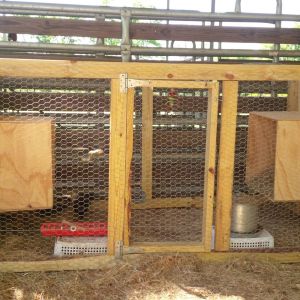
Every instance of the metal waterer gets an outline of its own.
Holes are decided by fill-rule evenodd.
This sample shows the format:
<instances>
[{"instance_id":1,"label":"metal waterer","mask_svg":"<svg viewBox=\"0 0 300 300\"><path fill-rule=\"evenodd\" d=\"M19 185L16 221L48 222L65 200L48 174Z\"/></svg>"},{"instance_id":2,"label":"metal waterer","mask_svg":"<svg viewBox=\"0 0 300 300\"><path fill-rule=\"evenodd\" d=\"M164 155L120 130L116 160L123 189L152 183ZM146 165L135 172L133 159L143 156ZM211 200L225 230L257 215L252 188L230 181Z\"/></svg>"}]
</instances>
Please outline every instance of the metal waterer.
<instances>
[{"instance_id":1,"label":"metal waterer","mask_svg":"<svg viewBox=\"0 0 300 300\"><path fill-rule=\"evenodd\" d=\"M235 203L233 206L232 212L232 216L231 231L235 233L247 234L256 232L258 228L258 209L256 205L245 203Z\"/></svg>"}]
</instances>

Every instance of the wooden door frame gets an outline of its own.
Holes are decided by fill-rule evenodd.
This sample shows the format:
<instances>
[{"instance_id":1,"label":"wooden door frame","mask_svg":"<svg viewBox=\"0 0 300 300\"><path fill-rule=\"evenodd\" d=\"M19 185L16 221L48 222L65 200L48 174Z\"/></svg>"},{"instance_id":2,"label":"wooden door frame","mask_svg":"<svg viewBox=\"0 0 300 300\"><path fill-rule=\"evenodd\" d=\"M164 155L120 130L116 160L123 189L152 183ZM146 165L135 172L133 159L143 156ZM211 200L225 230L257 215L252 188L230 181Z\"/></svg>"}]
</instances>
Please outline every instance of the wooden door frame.
<instances>
[{"instance_id":1,"label":"wooden door frame","mask_svg":"<svg viewBox=\"0 0 300 300\"><path fill-rule=\"evenodd\" d=\"M212 227L215 182L216 141L218 117L218 107L219 85L218 81L187 81L165 80L131 80L127 78L128 82L124 85L122 81L125 77L123 73L119 79L112 79L111 104L110 152L109 163L109 194L108 227L108 254L113 255L120 253L120 246L133 247L135 251L150 252L209 252L211 249ZM161 87L162 88L187 88L208 89L208 103L206 137L205 168L204 183L203 211L202 232L202 242L176 242L172 243L168 242L159 243L155 242L145 243L134 243L129 245L129 235L130 228L129 224L130 204L131 197L130 192L130 167L132 158L133 146L133 123L134 89L137 86L145 88Z\"/></svg>"}]
</instances>

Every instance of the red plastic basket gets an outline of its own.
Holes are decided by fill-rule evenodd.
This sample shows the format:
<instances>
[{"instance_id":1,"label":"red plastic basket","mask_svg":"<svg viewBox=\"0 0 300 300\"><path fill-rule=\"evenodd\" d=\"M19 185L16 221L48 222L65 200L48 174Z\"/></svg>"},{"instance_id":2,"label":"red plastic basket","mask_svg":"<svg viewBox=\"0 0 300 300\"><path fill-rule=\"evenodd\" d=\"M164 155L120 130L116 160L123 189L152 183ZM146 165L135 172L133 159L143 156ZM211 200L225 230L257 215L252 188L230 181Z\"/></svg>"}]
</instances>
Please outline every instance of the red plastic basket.
<instances>
[{"instance_id":1,"label":"red plastic basket","mask_svg":"<svg viewBox=\"0 0 300 300\"><path fill-rule=\"evenodd\" d=\"M62 222L58 223L43 223L40 228L42 236L46 237L53 236L57 237L64 236L107 236L107 223L103 222L77 222L73 223L67 222Z\"/></svg>"}]
</instances>

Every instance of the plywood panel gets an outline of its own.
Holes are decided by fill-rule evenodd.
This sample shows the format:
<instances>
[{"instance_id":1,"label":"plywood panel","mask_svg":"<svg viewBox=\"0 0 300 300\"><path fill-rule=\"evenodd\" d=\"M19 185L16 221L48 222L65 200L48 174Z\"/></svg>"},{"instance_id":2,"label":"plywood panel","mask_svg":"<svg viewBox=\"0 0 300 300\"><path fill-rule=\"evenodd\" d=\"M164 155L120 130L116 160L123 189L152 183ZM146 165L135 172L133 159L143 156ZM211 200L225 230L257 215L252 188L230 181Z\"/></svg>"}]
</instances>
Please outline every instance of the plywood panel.
<instances>
[{"instance_id":1,"label":"plywood panel","mask_svg":"<svg viewBox=\"0 0 300 300\"><path fill-rule=\"evenodd\" d=\"M248 141L247 162L246 181L249 182L255 177L260 176L267 172L274 170L275 151L276 137L276 124L273 120L267 119L257 113L253 114L250 114L249 121Z\"/></svg>"},{"instance_id":2,"label":"plywood panel","mask_svg":"<svg viewBox=\"0 0 300 300\"><path fill-rule=\"evenodd\" d=\"M278 123L277 130L277 137L275 169L274 199L276 201L300 201L300 121L294 122L286 121L282 121Z\"/></svg>"},{"instance_id":3,"label":"plywood panel","mask_svg":"<svg viewBox=\"0 0 300 300\"><path fill-rule=\"evenodd\" d=\"M0 211L11 211L52 208L53 204L53 195L52 168L53 164L52 149L52 141L53 127L51 119L38 119L29 121L25 120L17 121L0 120Z\"/></svg>"},{"instance_id":4,"label":"plywood panel","mask_svg":"<svg viewBox=\"0 0 300 300\"><path fill-rule=\"evenodd\" d=\"M257 112L253 113L253 115L258 116L260 116L266 119L268 119L276 121L299 121L300 119L300 112L296 111L269 111L267 112Z\"/></svg>"},{"instance_id":5,"label":"plywood panel","mask_svg":"<svg viewBox=\"0 0 300 300\"><path fill-rule=\"evenodd\" d=\"M300 177L300 142L299 138L300 134L300 113L294 111L290 112L257 112L250 114L249 125L248 144L246 182L251 188L274 201L300 201L300 187L299 183Z\"/></svg>"},{"instance_id":6,"label":"plywood panel","mask_svg":"<svg viewBox=\"0 0 300 300\"><path fill-rule=\"evenodd\" d=\"M300 109L300 81L289 81L288 84L288 91L287 106L287 110L290 111L299 111Z\"/></svg>"}]
</instances>

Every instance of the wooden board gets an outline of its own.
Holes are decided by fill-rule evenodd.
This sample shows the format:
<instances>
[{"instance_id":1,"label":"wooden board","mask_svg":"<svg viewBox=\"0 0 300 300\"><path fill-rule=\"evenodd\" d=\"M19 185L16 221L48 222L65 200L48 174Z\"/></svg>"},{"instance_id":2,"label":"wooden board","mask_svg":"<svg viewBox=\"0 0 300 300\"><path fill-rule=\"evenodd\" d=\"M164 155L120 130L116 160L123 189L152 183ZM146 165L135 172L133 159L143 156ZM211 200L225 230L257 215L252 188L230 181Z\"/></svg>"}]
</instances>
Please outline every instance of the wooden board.
<instances>
[{"instance_id":1,"label":"wooden board","mask_svg":"<svg viewBox=\"0 0 300 300\"><path fill-rule=\"evenodd\" d=\"M296 111L269 111L267 112L254 112L250 115L261 117L265 119L269 119L275 121L299 121L300 119L300 112Z\"/></svg>"},{"instance_id":2,"label":"wooden board","mask_svg":"<svg viewBox=\"0 0 300 300\"><path fill-rule=\"evenodd\" d=\"M153 139L153 89L148 87L143 87L142 90L143 95L142 108L142 188L146 196L146 200L152 199L152 173Z\"/></svg>"},{"instance_id":3,"label":"wooden board","mask_svg":"<svg viewBox=\"0 0 300 300\"><path fill-rule=\"evenodd\" d=\"M208 41L231 42L274 43L298 43L300 38L300 33L298 28L262 28L258 27L254 28L236 27L220 27L172 24L130 23L130 35L131 39L190 41ZM121 39L122 31L120 22L86 21L88 20L71 19L49 18L17 17L13 16L0 16L0 31L8 33L12 32L39 35L80 36L85 37L117 38Z\"/></svg>"},{"instance_id":4,"label":"wooden board","mask_svg":"<svg viewBox=\"0 0 300 300\"><path fill-rule=\"evenodd\" d=\"M119 262L112 256L104 255L100 256L82 257L76 257L60 259L56 259L40 261L14 261L0 262L0 272L4 273L15 272L22 272L20 273L29 272L43 272L75 270L103 269L108 268L115 266Z\"/></svg>"},{"instance_id":5,"label":"wooden board","mask_svg":"<svg viewBox=\"0 0 300 300\"><path fill-rule=\"evenodd\" d=\"M151 200L153 201L149 201L142 203L133 203L131 207L133 209L152 209L171 208L185 208L189 207L194 208L202 208L203 206L203 198L197 197L188 197L182 198L176 197L178 198L155 198Z\"/></svg>"},{"instance_id":6,"label":"wooden board","mask_svg":"<svg viewBox=\"0 0 300 300\"><path fill-rule=\"evenodd\" d=\"M288 91L287 106L287 110L290 111L300 111L300 81L289 81L288 84ZM294 212L299 215L300 215L300 202L298 203L294 203L294 205L293 212Z\"/></svg>"},{"instance_id":7,"label":"wooden board","mask_svg":"<svg viewBox=\"0 0 300 300\"><path fill-rule=\"evenodd\" d=\"M249 187L260 193L269 197L274 201L300 201L300 188L299 184L300 176L300 142L299 138L300 134L300 112L291 111L293 112L256 112L250 114L249 123L248 143L246 181Z\"/></svg>"},{"instance_id":8,"label":"wooden board","mask_svg":"<svg viewBox=\"0 0 300 300\"><path fill-rule=\"evenodd\" d=\"M11 272L18 272L22 273L27 272L39 272L60 271L73 270L102 269L111 268L118 264L118 261L112 256L95 256L91 257L83 257L79 258L77 257L65 259L40 261L16 261L0 262L0 272L6 273ZM259 253L255 253L247 251L243 252L216 252L204 253L201 251L196 251L202 253L196 254L199 261L214 262L219 262L230 261L240 259L249 259L257 261L288 264L300 262L300 252L272 253L273 252ZM132 263L137 260L142 260L143 256L149 254L141 254L144 250L140 248L126 247L124 249L124 259L125 263ZM142 245L146 249L147 245ZM152 249L148 248L148 250L153 250Z\"/></svg>"},{"instance_id":9,"label":"wooden board","mask_svg":"<svg viewBox=\"0 0 300 300\"><path fill-rule=\"evenodd\" d=\"M300 81L289 81L288 84L288 91L287 106L287 110L290 111L300 111Z\"/></svg>"},{"instance_id":10,"label":"wooden board","mask_svg":"<svg viewBox=\"0 0 300 300\"><path fill-rule=\"evenodd\" d=\"M10 59L0 59L0 76L13 77L23 77L26 73L26 77L37 78L119 78L120 74L127 73L129 78L138 79L193 80L244 80L273 81L300 80L300 66L294 65L240 64L233 65L227 64L184 64L166 63L110 62L69 61L65 60L58 60Z\"/></svg>"},{"instance_id":11,"label":"wooden board","mask_svg":"<svg viewBox=\"0 0 300 300\"><path fill-rule=\"evenodd\" d=\"M215 188L215 175L216 171L215 167L216 159L216 140L217 134L218 112L219 88L218 82L213 82L213 86L209 91L208 103L207 122L206 148L205 157L205 163L204 186L203 206L203 210L202 235L203 235L202 240L204 249L209 252L211 248L212 226L213 218L214 192Z\"/></svg>"},{"instance_id":12,"label":"wooden board","mask_svg":"<svg viewBox=\"0 0 300 300\"><path fill-rule=\"evenodd\" d=\"M53 184L52 180L53 176L53 151L52 147L53 127L51 119L36 119L34 120L11 121L5 120L0 120L0 211L12 211L53 208Z\"/></svg>"},{"instance_id":13,"label":"wooden board","mask_svg":"<svg viewBox=\"0 0 300 300\"><path fill-rule=\"evenodd\" d=\"M278 123L277 128L276 154L275 157L275 168L274 191L274 201L300 201L300 117L298 122L291 121L282 121Z\"/></svg>"},{"instance_id":14,"label":"wooden board","mask_svg":"<svg viewBox=\"0 0 300 300\"><path fill-rule=\"evenodd\" d=\"M118 242L128 241L128 225L126 225L126 233L124 233L125 223L128 222L128 206L130 199L130 170L132 151L132 145L133 137L132 133L133 129L133 102L134 90L130 89L129 93L121 93L120 88L120 79L112 80L111 109L110 149L109 160L109 194L108 217L108 255L115 255L115 248Z\"/></svg>"},{"instance_id":15,"label":"wooden board","mask_svg":"<svg viewBox=\"0 0 300 300\"><path fill-rule=\"evenodd\" d=\"M125 193L124 198L125 202L124 209L124 224L123 243L125 247L129 245L130 232L130 228L129 224L131 215L130 204L131 206L131 189L132 173L131 166L132 168L133 145L133 139L134 103L134 99L135 89L131 88L127 92L127 101L126 124L126 144L125 155L126 153L125 160ZM122 182L119 183L122 185Z\"/></svg>"},{"instance_id":16,"label":"wooden board","mask_svg":"<svg viewBox=\"0 0 300 300\"><path fill-rule=\"evenodd\" d=\"M263 116L257 113L250 113L249 120L248 142L247 143L248 147L247 152L247 159L246 166L247 164L246 175L246 182L249 183L251 182L253 178L264 175L265 173L274 172L275 153L276 137L276 124L273 120L264 118Z\"/></svg>"},{"instance_id":17,"label":"wooden board","mask_svg":"<svg viewBox=\"0 0 300 300\"><path fill-rule=\"evenodd\" d=\"M216 219L215 224L216 231L215 244L216 251L228 251L230 246L231 224L231 217L233 181L235 149L234 149L236 134L236 120L238 96L238 84L237 80L232 82L228 81L223 83L223 91L222 112L220 146L219 155L217 191Z\"/></svg>"},{"instance_id":18,"label":"wooden board","mask_svg":"<svg viewBox=\"0 0 300 300\"><path fill-rule=\"evenodd\" d=\"M182 243L176 242L172 243L168 242L145 242L141 243L133 243L130 247L123 249L126 251L124 252L139 253L178 253L176 252L187 253L208 252L211 250L208 250L202 245L196 242L186 242Z\"/></svg>"}]
</instances>

